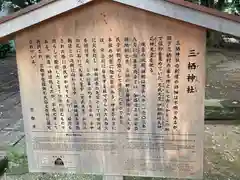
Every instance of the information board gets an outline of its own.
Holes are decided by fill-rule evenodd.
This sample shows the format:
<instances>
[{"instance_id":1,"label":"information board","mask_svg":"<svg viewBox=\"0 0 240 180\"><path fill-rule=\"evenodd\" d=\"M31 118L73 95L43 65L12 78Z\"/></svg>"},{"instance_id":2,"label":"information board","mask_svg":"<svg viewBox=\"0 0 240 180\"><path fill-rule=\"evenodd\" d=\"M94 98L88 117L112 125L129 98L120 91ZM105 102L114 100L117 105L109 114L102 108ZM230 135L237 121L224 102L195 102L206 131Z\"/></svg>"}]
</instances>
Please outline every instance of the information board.
<instances>
[{"instance_id":1,"label":"information board","mask_svg":"<svg viewBox=\"0 0 240 180\"><path fill-rule=\"evenodd\" d=\"M72 172L77 173L134 176L199 178L203 173L203 143L205 68L204 64L205 42L205 33L204 29L181 22L111 2L99 2L76 10L21 32L16 40L20 84L29 166L31 172Z\"/></svg>"}]
</instances>

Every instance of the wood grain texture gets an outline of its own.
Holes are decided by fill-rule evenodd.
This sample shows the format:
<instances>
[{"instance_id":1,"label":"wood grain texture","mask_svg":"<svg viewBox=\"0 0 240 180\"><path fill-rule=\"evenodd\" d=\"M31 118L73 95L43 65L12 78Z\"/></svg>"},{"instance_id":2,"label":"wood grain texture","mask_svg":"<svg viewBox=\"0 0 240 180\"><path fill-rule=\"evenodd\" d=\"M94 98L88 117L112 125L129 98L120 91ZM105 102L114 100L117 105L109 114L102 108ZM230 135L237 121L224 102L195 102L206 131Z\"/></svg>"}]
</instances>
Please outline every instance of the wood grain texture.
<instances>
[{"instance_id":1,"label":"wood grain texture","mask_svg":"<svg viewBox=\"0 0 240 180\"><path fill-rule=\"evenodd\" d=\"M239 32L239 16L230 15L210 8L208 8L184 1L180 0L159 1L151 0L147 1L129 0L113 0L113 2L119 2L119 3L131 6L162 15L207 28L236 36L240 36ZM10 39L15 37L15 34L24 29L69 11L79 7L89 2L94 2L94 0L44 0L38 4L28 7L7 17L0 19L0 42L4 37Z\"/></svg>"},{"instance_id":2,"label":"wood grain texture","mask_svg":"<svg viewBox=\"0 0 240 180\"><path fill-rule=\"evenodd\" d=\"M160 177L187 177L198 178L203 176L203 157L204 103L205 69L204 61L205 51L205 30L199 27L130 7L107 1L95 2L33 27L27 29L19 33L16 38L17 50L17 60L19 72L20 85L28 154L30 172L70 172L92 174L141 176ZM91 78L93 79L93 69L97 67L101 69L100 48L108 48L108 44L100 44L100 37L109 40L109 36L113 39L120 37L122 45L125 37L135 37L138 42L146 42L146 58L147 68L146 72L147 130L139 130L140 134L125 130L128 122L125 114L124 124L117 122L117 130L103 130L98 132L85 130L78 131L67 127L58 131L52 131L47 129L40 75L40 63L48 71L50 67L46 59L40 60L36 50L36 63L32 63L29 51L29 41L35 42L55 39L59 42L62 38L65 43L69 39L81 39L81 44L83 48L85 39L91 43L92 37L97 39L97 56L96 63L93 63L94 56L92 52L89 53L90 64L85 63L88 59L82 55L84 73L87 74L87 69L90 69ZM168 133L157 128L156 118L157 90L157 82L158 71L156 67L158 63L156 56L153 60L154 67L152 73L149 67L151 48L148 41L152 37L163 37L164 41L163 58L163 73L167 71L166 65L167 50L167 36L171 36L172 40L171 48L172 52L170 96L170 124L171 128ZM98 141L103 140L109 142L114 138L115 145L120 147L109 151L100 150L87 152L87 150L79 151L56 149L51 151L34 149L36 138L66 138L66 132L80 134L88 141L92 138ZM174 74L175 46L177 41L181 43L180 58L179 101L179 121L177 130L172 129L173 123L173 100ZM148 143L162 143L167 149L155 150L129 149L125 149L123 145L129 144L129 139L146 138ZM190 61L196 62L198 66L194 72L197 77L196 86L197 92L193 94L187 94L187 88L190 84L187 80L188 74L193 74L187 69ZM68 163L65 168L59 168L52 165L53 156L64 156ZM81 104L80 93L80 86L78 83L76 96L70 89L70 100ZM61 70L60 75L61 93L65 99L64 74ZM60 47L62 43L58 43L57 56L61 61L61 48L68 52L67 46ZM121 70L132 69L132 65L126 63L122 54L123 61ZM71 140L65 141L50 141L52 147L56 144L70 144ZM116 72L116 43L113 43L114 61L114 67ZM71 74L70 62L72 58L66 58L67 71ZM191 49L199 53L193 60L189 55ZM96 118L87 116L87 125L90 126L90 122L95 122ZM181 150L171 149L170 145L177 146L186 146ZM114 74L114 87L117 92L117 75ZM64 117L73 116L72 112L64 111ZM76 73L76 81L81 82L78 71ZM157 135L162 136L164 139L154 141ZM58 89L54 84L54 93L58 96ZM174 167L179 166L176 171L172 171L168 166ZM30 121L33 114L31 107L34 111L35 121ZM53 78L55 82L58 76L54 73ZM74 64L77 65L77 59L74 55ZM81 141L74 141L73 144L79 143L81 148ZM101 113L101 121L104 125L103 115ZM166 75L163 75L163 81L166 81ZM164 168L160 168L160 163L164 164ZM101 99L101 109L103 106L103 99ZM150 169L159 166L155 171ZM87 98L87 90L83 92ZM50 54L53 59L53 49ZM107 61L107 71L110 63ZM121 96L116 94L116 100ZM131 162L136 166L131 168ZM134 87L130 92L134 94ZM37 128L32 128L34 123ZM84 54L84 48L80 51ZM47 84L47 90L51 86ZM111 84L107 84L108 90ZM47 99L51 99L49 93ZM50 122L54 121L50 116ZM72 81L69 76L68 82ZM182 144L177 141L178 137ZM46 54L47 50L41 52ZM79 112L80 117L84 115ZM158 158L156 162L153 157ZM110 83L109 76L107 82ZM127 99L124 94L123 99Z\"/></svg>"},{"instance_id":3,"label":"wood grain texture","mask_svg":"<svg viewBox=\"0 0 240 180\"><path fill-rule=\"evenodd\" d=\"M237 16L226 13L216 10L215 9L202 6L186 1L180 0L167 0L167 1L172 3L175 4L193 9L194 9L201 12L206 13L219 17L234 21L239 22L240 22L240 20L239 16ZM32 5L26 8L22 9L21 10L6 17L0 18L0 24L25 14L35 10L39 8L55 1L57 0L43 0L37 4Z\"/></svg>"}]
</instances>

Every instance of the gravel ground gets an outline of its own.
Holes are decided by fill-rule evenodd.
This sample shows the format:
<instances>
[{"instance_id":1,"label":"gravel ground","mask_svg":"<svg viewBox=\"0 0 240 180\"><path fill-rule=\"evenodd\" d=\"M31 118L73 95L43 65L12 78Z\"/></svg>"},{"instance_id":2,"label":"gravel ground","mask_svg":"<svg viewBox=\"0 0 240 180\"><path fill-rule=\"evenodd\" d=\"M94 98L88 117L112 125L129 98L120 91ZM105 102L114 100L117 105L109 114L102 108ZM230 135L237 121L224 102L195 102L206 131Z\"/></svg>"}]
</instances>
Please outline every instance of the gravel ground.
<instances>
[{"instance_id":1,"label":"gravel ground","mask_svg":"<svg viewBox=\"0 0 240 180\"><path fill-rule=\"evenodd\" d=\"M207 72L206 85L206 99L221 99L236 100L240 100L240 52L238 51L220 50L216 50L212 49L208 51L206 58L207 67L206 72Z\"/></svg>"}]
</instances>

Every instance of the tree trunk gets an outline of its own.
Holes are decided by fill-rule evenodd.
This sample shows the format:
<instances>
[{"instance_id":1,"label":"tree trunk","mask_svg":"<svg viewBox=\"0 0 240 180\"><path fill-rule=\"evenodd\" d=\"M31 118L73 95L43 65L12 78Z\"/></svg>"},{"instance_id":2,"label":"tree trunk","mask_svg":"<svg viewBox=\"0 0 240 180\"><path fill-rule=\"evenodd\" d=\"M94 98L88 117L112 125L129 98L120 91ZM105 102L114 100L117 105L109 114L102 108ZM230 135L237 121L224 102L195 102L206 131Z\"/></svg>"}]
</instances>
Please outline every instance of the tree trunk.
<instances>
[{"instance_id":1,"label":"tree trunk","mask_svg":"<svg viewBox=\"0 0 240 180\"><path fill-rule=\"evenodd\" d=\"M222 11L224 9L225 5L225 0L218 0L217 4L216 5L216 9L220 11Z\"/></svg>"},{"instance_id":2,"label":"tree trunk","mask_svg":"<svg viewBox=\"0 0 240 180\"><path fill-rule=\"evenodd\" d=\"M219 48L223 46L222 43L222 33L217 31L213 31L209 30L207 33L207 44L210 48L211 47Z\"/></svg>"},{"instance_id":3,"label":"tree trunk","mask_svg":"<svg viewBox=\"0 0 240 180\"><path fill-rule=\"evenodd\" d=\"M220 32L208 30L207 33L207 45L211 47L215 47L217 48L222 47L222 33ZM211 8L217 8L218 10L222 10L224 8L225 4L225 0L218 0L217 4L215 6L214 0L201 0L201 5Z\"/></svg>"},{"instance_id":4,"label":"tree trunk","mask_svg":"<svg viewBox=\"0 0 240 180\"><path fill-rule=\"evenodd\" d=\"M212 8L214 7L214 0L201 0L201 5Z\"/></svg>"}]
</instances>

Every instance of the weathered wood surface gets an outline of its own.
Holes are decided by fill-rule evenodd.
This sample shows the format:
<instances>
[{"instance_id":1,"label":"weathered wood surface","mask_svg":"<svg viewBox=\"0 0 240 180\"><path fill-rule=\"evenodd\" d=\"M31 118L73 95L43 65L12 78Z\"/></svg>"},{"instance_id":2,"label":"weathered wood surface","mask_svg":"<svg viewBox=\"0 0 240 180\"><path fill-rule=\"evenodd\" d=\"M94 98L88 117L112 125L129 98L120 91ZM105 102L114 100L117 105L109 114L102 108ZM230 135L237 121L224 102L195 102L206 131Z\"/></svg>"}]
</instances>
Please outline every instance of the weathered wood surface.
<instances>
[{"instance_id":1,"label":"weathered wood surface","mask_svg":"<svg viewBox=\"0 0 240 180\"><path fill-rule=\"evenodd\" d=\"M204 168L205 166L204 176L204 180L209 180L218 179L223 180L230 178L233 180L239 180L240 176L238 163L240 158L238 152L240 152L239 141L240 128L238 124L240 118L235 117L236 121L236 125L228 125L234 123L226 118L224 122L223 119L219 120L219 113L214 113L214 121L206 122L207 124L214 123L214 125L205 125L205 140L204 145L205 149ZM233 72L233 77L238 76L238 70L240 67L237 63L240 59L240 57L237 52L228 51L228 53L222 52L222 50L207 53L207 67L212 67L207 69L207 82L211 82L211 86L206 87L207 98L209 99L213 98L219 101L213 100L209 101L207 106L215 107L219 109L219 112L224 112L220 108L225 108L221 104L221 98L223 97L220 92L224 92L224 99L239 100L239 96L236 96L237 88L231 87L232 82L237 83L236 79L224 79L229 82L227 88L224 88L224 85L219 87L220 84L217 82L226 83L221 81L226 73L232 68L231 75ZM62 175L56 174L52 175L48 174L34 174L28 173L26 158L21 155L25 155L25 138L19 142L12 151L19 154L18 160L17 158L11 159L12 166L7 175L8 180L21 180L39 178L46 180L50 179L55 180L59 179L64 180L83 179L96 180L100 180L103 178L92 176ZM10 74L17 71L16 66L16 61L15 57L3 59L0 65L0 72L4 72L0 77L5 74ZM14 126L18 121L9 119L8 120L0 119L0 128L4 127L3 125L11 124ZM9 114L14 115L18 120L22 118L21 114L15 112L15 108L9 108L10 112ZM16 91L11 91L11 93L15 92L19 100L20 94ZM6 101L0 101L0 104L5 106ZM13 76L11 80L15 79L17 82L17 76ZM222 64L227 68L218 68ZM1 100L7 96L0 96ZM3 76L3 80L5 81L5 76ZM8 62L12 60L12 64ZM225 117L229 117L226 113ZM219 52L221 58L219 59ZM233 160L232 156L234 156L234 162ZM6 90L4 94L7 94ZM0 132L1 134L6 132ZM6 111L2 112L5 114ZM6 66L7 61L8 65ZM225 125L218 125L223 124Z\"/></svg>"},{"instance_id":2,"label":"weathered wood surface","mask_svg":"<svg viewBox=\"0 0 240 180\"><path fill-rule=\"evenodd\" d=\"M146 1L142 1L140 4L138 0L114 0L114 1L142 9L165 16L171 17L177 19L210 29L223 32L231 35L239 36L239 17L220 12L213 9L187 2L177 0L161 1L150 0ZM84 4L93 1L91 0L78 0L58 1L51 0L45 1L29 7L19 12L8 18L0 20L0 30L1 28L0 37L6 36L19 31L23 29L34 25L45 20L78 7ZM6 21L9 19L14 19L11 21ZM4 22L1 26L1 21ZM11 23L12 27L8 24ZM33 20L32 17L36 17ZM38 15L41 14L41 16Z\"/></svg>"},{"instance_id":3,"label":"weathered wood surface","mask_svg":"<svg viewBox=\"0 0 240 180\"><path fill-rule=\"evenodd\" d=\"M50 158L57 154L65 157L71 169L67 165L60 171L112 175L122 175L182 177L198 177L202 175L204 107L205 64L204 60L205 52L205 29L189 24L109 1L99 1L50 20L21 32L17 35L16 42L23 115L25 122L25 128L27 136L29 165L31 172L56 172L61 170L49 160L46 164L42 161L43 157ZM78 109L79 117L85 116L88 129L79 131L75 125L73 109L64 109L64 121L60 119L60 115L54 120L52 115L50 119L50 131L46 122L47 116L45 107L49 108L49 115L55 114L51 110L52 102L60 103L52 97L50 92L52 88L50 83L46 83L46 88L41 87L44 82L49 82L49 71L53 86L55 97L59 94L63 96L63 101L67 107L68 96L71 102L82 106L80 94L83 93L87 103L86 115ZM146 114L142 115L146 118L146 126L140 118L139 109L137 120L133 119L133 106L124 104L122 108L124 112L123 124L116 114L116 131L112 126L111 107L113 102L119 107L119 95L126 103L127 95L127 71L130 71L130 97L135 93L143 98L147 97L141 108L146 107ZM69 149L60 149L56 147L64 141L52 142L41 147L53 148L45 153L34 148L35 144L31 141L36 137L44 138L57 137L65 138L65 132L81 133L87 139L95 139L94 149L72 150L75 144L88 143L80 141L68 142ZM107 81L108 103L105 107L101 103L100 132L97 128L96 116L89 116L90 102L93 102L93 114L97 114L95 103L96 99L94 85L90 87L93 97L89 98L87 87L82 91L79 82L84 82L88 87L87 76L94 82L95 69L100 69L99 76L101 102L104 102L103 79L104 70L106 70ZM110 85L110 48L116 53L117 36L121 42L121 51L122 65L120 69L123 87L118 90L117 55L113 53L113 89ZM145 152L146 148L139 148L143 143L141 139L156 141L158 145L171 145L170 141L176 146L188 146L191 142L192 152L187 148L169 148L161 148L162 154L158 148L153 148L153 153ZM167 115L163 116L162 125L157 120L157 114L158 96L159 101L166 102L160 95L162 90L165 97L167 92L169 97L169 114L166 108L166 104L160 105L163 109L169 116L169 125L167 125ZM142 44L146 44L146 60L146 75L141 76L134 71L134 62L133 49L137 52L136 65L140 69L142 53ZM112 139L117 139L112 141L117 144L111 151L98 149L101 145L102 139L108 145L107 136ZM58 42L56 50L59 62L60 68L56 68L54 61L53 38ZM75 78L77 93L74 93L72 80L70 75L72 71L71 67L74 67ZM81 59L77 59L77 46L74 40L80 38L81 54ZM101 48L105 48L106 62L106 67L103 68L101 58ZM105 125L110 128L105 131L104 108L107 107L109 122ZM94 62L92 38L96 38L96 62ZM125 41L130 41L131 52L124 52ZM146 90L146 97L141 94L140 83L144 82ZM156 43L155 56L151 54L154 45L150 45L150 39ZM88 58L85 54L85 42L88 42ZM124 144L137 143L123 150ZM195 63L196 67L190 70L189 62ZM169 169L165 171L165 162L175 170ZM136 38L136 48L134 49L133 40L124 40ZM83 69L83 81L80 76L79 68ZM181 166L188 167L188 162L190 167L183 170L177 170ZM163 50L158 50L159 45L163 41ZM84 128L84 122L80 118L80 126ZM110 100L112 91L115 91L114 98ZM137 130L133 130L135 126L135 121L138 121ZM135 76L137 84L135 89L133 82ZM47 60L46 55L51 56L51 62ZM132 58L128 61L126 57L127 53ZM58 77L61 85L58 92ZM129 126L127 115L132 120ZM173 108L177 103L177 114ZM192 81L188 79L190 75L194 76ZM163 140L159 137L155 134L163 135ZM169 70L167 57L170 57ZM151 65L150 56L154 56ZM44 104L45 99L52 100ZM73 123L69 125L69 116ZM79 61L81 61L83 68L79 66ZM177 142L177 138L181 139L181 143ZM178 75L177 66L181 71ZM46 42L51 48L46 48ZM178 65L178 60L178 50L180 54ZM61 55L66 54L66 60ZM70 82L66 88L65 82ZM45 143L36 140L35 143ZM128 106L132 109L127 112ZM93 121L94 127L90 129ZM105 43L100 39L105 38ZM161 81L164 88L160 87ZM65 121L65 127L61 124ZM78 163L77 158L82 159ZM111 47L108 41L112 42ZM74 62L71 65L71 58ZM74 54L72 59L70 54ZM47 89L46 95L43 93Z\"/></svg>"}]
</instances>

